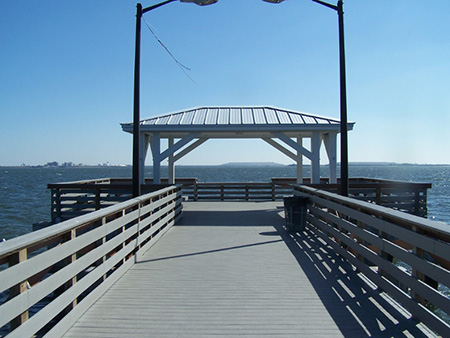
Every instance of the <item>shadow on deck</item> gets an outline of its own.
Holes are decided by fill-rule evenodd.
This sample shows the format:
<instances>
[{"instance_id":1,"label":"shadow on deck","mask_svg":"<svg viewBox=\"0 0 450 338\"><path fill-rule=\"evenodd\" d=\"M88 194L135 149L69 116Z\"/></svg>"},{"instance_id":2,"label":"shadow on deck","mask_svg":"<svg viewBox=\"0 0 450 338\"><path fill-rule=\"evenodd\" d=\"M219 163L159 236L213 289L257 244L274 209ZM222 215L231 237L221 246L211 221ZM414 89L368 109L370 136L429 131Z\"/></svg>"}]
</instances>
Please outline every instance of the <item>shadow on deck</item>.
<instances>
[{"instance_id":1,"label":"shadow on deck","mask_svg":"<svg viewBox=\"0 0 450 338\"><path fill-rule=\"evenodd\" d=\"M193 202L184 204L184 217L88 310L65 335L69 337L93 336L98 337L129 336L258 336L262 335L300 337L320 336L369 337L425 337L434 335L427 328L417 322L386 295L377 291L375 286L367 281L308 228L299 235L285 230L282 205L278 202Z\"/></svg>"},{"instance_id":2,"label":"shadow on deck","mask_svg":"<svg viewBox=\"0 0 450 338\"><path fill-rule=\"evenodd\" d=\"M190 207L185 209L183 218L179 226L273 226L274 231L259 232L259 235L274 239L269 241L246 244L246 247L263 245L279 241L283 241L292 254L303 271L323 304L342 334L347 337L403 337L407 336L422 337L434 336L432 332L412 318L410 314L387 295L378 291L376 286L368 280L349 263L341 257L312 231L307 228L302 233L288 232L284 226L283 208L281 204L272 203L272 208L267 209L267 202L255 205L257 210L246 210L246 202L242 203L242 209L236 208L236 203L230 203L228 207L223 203L206 202L199 204L192 204L193 211ZM244 246L236 246L216 249L211 252L239 249ZM188 255L208 254L210 251L192 253Z\"/></svg>"}]
</instances>

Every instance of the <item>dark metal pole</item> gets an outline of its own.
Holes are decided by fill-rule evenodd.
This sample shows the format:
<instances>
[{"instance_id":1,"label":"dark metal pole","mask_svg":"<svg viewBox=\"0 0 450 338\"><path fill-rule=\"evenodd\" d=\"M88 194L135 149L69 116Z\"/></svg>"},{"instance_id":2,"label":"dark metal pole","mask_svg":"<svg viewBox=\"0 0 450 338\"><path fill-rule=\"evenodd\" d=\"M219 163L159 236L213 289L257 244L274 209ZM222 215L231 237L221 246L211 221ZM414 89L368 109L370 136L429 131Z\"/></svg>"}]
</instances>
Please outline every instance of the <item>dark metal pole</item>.
<instances>
[{"instance_id":1,"label":"dark metal pole","mask_svg":"<svg viewBox=\"0 0 450 338\"><path fill-rule=\"evenodd\" d=\"M340 194L344 196L348 196L349 188L348 159L348 137L347 114L347 105L346 82L345 50L344 33L344 21L343 0L338 0L337 6L331 4L321 0L312 0L312 1L337 11L338 15L339 37L339 48L340 70L340 122L341 144L341 185Z\"/></svg>"},{"instance_id":2,"label":"dark metal pole","mask_svg":"<svg viewBox=\"0 0 450 338\"><path fill-rule=\"evenodd\" d=\"M140 54L141 28L142 6L139 2L137 5L136 22L135 58L134 87L134 99L133 122L133 172L132 185L133 197L140 196L141 192L140 180L141 176L140 169Z\"/></svg>"},{"instance_id":3,"label":"dark metal pole","mask_svg":"<svg viewBox=\"0 0 450 338\"><path fill-rule=\"evenodd\" d=\"M347 115L347 105L346 82L345 50L344 33L344 20L343 1L339 0L337 6L339 25L339 44L340 66L340 117L341 147L341 195L348 196L349 188L348 159L348 138Z\"/></svg>"}]
</instances>

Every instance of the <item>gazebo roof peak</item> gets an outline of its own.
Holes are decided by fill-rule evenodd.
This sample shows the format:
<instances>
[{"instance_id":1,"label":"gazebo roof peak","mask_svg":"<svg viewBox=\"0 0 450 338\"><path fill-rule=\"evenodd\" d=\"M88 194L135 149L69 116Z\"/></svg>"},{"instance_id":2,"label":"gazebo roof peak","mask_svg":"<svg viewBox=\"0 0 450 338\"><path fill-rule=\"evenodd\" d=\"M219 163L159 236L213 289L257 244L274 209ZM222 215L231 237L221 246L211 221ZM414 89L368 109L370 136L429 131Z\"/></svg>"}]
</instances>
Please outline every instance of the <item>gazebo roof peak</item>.
<instances>
[{"instance_id":1,"label":"gazebo roof peak","mask_svg":"<svg viewBox=\"0 0 450 338\"><path fill-rule=\"evenodd\" d=\"M157 125L161 126L188 125L287 125L320 125L324 126L339 125L340 121L336 119L313 114L269 106L206 106L201 107L197 107L156 116L141 120L141 126ZM350 121L349 128L351 130L354 123ZM121 126L131 125L131 123L125 123Z\"/></svg>"}]
</instances>

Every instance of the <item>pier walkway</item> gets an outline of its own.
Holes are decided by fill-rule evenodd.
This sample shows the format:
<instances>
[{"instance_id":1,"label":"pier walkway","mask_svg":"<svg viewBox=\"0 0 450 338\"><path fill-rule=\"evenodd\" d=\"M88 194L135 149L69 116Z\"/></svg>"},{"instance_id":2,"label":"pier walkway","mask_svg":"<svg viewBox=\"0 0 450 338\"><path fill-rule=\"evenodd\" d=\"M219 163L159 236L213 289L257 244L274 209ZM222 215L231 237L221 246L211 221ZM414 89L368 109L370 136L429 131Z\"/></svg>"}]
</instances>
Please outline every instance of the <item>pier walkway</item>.
<instances>
[{"instance_id":1,"label":"pier walkway","mask_svg":"<svg viewBox=\"0 0 450 338\"><path fill-rule=\"evenodd\" d=\"M368 282L310 230L297 234L287 232L284 227L282 202L184 202L183 218L174 226L152 247L66 332L65 337L187 337L218 336L365 337L416 337L433 336L428 329L414 320L386 295L375 290L375 286Z\"/></svg>"}]
</instances>

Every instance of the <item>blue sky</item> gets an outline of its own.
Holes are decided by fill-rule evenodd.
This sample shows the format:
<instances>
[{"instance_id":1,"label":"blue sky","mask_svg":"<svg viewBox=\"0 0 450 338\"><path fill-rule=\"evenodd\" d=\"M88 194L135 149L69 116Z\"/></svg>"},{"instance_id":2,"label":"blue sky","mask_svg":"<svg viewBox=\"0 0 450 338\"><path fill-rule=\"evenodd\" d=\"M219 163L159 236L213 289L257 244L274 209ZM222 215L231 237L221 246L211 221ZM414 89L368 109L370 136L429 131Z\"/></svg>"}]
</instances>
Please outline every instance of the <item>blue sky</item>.
<instances>
[{"instance_id":1,"label":"blue sky","mask_svg":"<svg viewBox=\"0 0 450 338\"><path fill-rule=\"evenodd\" d=\"M132 136L121 131L120 123L132 121L135 18L136 2L127 0L107 1L36 1L27 0L0 2L0 165L41 164L50 161L66 162L130 164L132 160ZM288 0L276 6L259 0L220 0L216 5L201 7L193 4L173 3L145 14L146 21L179 61L191 69L188 78L159 44L144 24L142 30L141 117L144 118L198 106L239 105L267 105L332 117L339 118L339 78L337 16L334 11L308 0ZM345 24L347 65L348 119L357 123L349 135L349 161L384 161L416 163L450 163L450 19L450 2L446 0L425 1L411 0L346 0L345 5ZM217 164L235 161L267 161L290 163L289 159L261 141L220 141L209 141L182 160L181 164ZM156 1L142 1L145 7Z\"/></svg>"}]
</instances>

